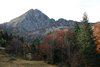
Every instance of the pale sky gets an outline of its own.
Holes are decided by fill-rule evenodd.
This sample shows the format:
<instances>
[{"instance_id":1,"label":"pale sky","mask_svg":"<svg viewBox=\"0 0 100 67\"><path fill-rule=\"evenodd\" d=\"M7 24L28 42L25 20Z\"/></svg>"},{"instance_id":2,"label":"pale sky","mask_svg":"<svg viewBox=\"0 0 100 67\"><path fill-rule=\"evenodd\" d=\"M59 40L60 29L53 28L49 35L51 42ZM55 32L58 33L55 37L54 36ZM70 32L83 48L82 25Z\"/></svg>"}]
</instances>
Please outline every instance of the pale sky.
<instances>
[{"instance_id":1,"label":"pale sky","mask_svg":"<svg viewBox=\"0 0 100 67\"><path fill-rule=\"evenodd\" d=\"M30 9L38 9L40 10L48 16L48 17L56 19L56 20L60 18L63 18L67 20L72 20L81 21L82 19L83 13L86 12L87 12L89 19L90 22L95 22L100 21L100 0L0 0L0 23L7 22L8 22L12 19L19 16L24 13Z\"/></svg>"}]
</instances>

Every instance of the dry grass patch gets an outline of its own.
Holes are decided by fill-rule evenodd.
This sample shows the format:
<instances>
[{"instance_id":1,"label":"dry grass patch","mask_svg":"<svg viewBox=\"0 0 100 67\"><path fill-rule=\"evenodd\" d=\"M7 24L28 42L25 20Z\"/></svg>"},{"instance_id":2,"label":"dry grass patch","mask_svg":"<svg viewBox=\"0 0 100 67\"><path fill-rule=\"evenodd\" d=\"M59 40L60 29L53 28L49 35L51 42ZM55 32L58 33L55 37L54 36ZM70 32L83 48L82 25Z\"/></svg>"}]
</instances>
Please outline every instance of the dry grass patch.
<instances>
[{"instance_id":1,"label":"dry grass patch","mask_svg":"<svg viewBox=\"0 0 100 67\"><path fill-rule=\"evenodd\" d=\"M26 60L13 58L0 54L0 67L57 67L57 66L44 63L44 61L28 61Z\"/></svg>"}]
</instances>

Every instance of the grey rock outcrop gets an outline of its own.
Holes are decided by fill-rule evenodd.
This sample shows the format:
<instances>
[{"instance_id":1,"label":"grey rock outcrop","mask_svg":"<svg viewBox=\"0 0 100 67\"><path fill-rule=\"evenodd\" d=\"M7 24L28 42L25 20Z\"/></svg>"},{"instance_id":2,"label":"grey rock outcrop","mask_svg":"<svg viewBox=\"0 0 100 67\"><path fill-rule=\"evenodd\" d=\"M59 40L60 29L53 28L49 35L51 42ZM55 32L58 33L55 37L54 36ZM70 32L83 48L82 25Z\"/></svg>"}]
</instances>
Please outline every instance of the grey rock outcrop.
<instances>
[{"instance_id":1,"label":"grey rock outcrop","mask_svg":"<svg viewBox=\"0 0 100 67\"><path fill-rule=\"evenodd\" d=\"M31 9L22 15L14 19L9 22L5 23L1 25L0 25L2 28L10 33L12 33L14 35L18 35L31 39L34 37L39 36L43 36L48 33L48 32L56 29L57 28L64 28L62 27L66 26L70 28L73 27L74 23L75 22L71 20L67 20L60 18L62 19L58 19L56 22L54 19L51 19L39 10L38 9L32 10L34 9Z\"/></svg>"}]
</instances>

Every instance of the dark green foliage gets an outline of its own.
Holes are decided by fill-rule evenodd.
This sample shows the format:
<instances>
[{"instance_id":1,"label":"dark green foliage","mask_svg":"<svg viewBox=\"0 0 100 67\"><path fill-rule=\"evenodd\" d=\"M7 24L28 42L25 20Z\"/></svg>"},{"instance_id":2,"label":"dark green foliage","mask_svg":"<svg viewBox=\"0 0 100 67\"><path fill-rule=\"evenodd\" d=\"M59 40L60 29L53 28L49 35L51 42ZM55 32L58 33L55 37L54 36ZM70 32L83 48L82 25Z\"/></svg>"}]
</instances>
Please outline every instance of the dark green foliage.
<instances>
[{"instance_id":1,"label":"dark green foliage","mask_svg":"<svg viewBox=\"0 0 100 67\"><path fill-rule=\"evenodd\" d=\"M22 37L18 38L22 41L21 42L25 43L24 42L24 38Z\"/></svg>"},{"instance_id":2,"label":"dark green foliage","mask_svg":"<svg viewBox=\"0 0 100 67\"><path fill-rule=\"evenodd\" d=\"M80 28L78 24L78 22L75 22L74 24L74 28L73 33L74 31L73 35L74 34L75 41L74 41L76 45L77 43L77 46L79 46L79 42L78 42L80 38L79 36L80 34Z\"/></svg>"},{"instance_id":3,"label":"dark green foliage","mask_svg":"<svg viewBox=\"0 0 100 67\"><path fill-rule=\"evenodd\" d=\"M39 39L38 37L34 39L33 44L34 45L39 45L41 40L40 41L40 37Z\"/></svg>"},{"instance_id":4,"label":"dark green foliage","mask_svg":"<svg viewBox=\"0 0 100 67\"><path fill-rule=\"evenodd\" d=\"M79 29L79 26L74 27L76 28L74 32L75 32L77 44L79 45L79 49L81 56L83 59L82 60L84 61L85 67L90 66L90 67L94 67L95 64L96 66L96 47L93 35L93 32L91 27L89 23L88 22L88 18L86 14L86 12L83 17L82 24L81 24Z\"/></svg>"},{"instance_id":5,"label":"dark green foliage","mask_svg":"<svg viewBox=\"0 0 100 67\"><path fill-rule=\"evenodd\" d=\"M83 19L80 25L80 22L78 25L77 22L75 23L74 30L74 38L76 38L72 41L78 46L74 48L78 49L77 50L77 53L80 55L76 58L80 58L81 61L79 61L79 67L83 67L81 66L86 67L99 67L100 65L99 60L100 62L100 55L96 53L96 49L95 38L93 35L92 27L91 26L89 22L88 24L88 18L86 13L84 13Z\"/></svg>"},{"instance_id":6,"label":"dark green foliage","mask_svg":"<svg viewBox=\"0 0 100 67\"><path fill-rule=\"evenodd\" d=\"M3 30L0 30L0 46L2 47L6 47L6 43L7 39L6 41L5 36L4 34L5 34Z\"/></svg>"},{"instance_id":7,"label":"dark green foliage","mask_svg":"<svg viewBox=\"0 0 100 67\"><path fill-rule=\"evenodd\" d=\"M39 43L40 45L41 39L39 38L35 38L32 44L32 52L37 52L38 53L39 51L38 47L39 49Z\"/></svg>"},{"instance_id":8,"label":"dark green foliage","mask_svg":"<svg viewBox=\"0 0 100 67\"><path fill-rule=\"evenodd\" d=\"M12 34L8 35L8 33L6 31L0 30L0 41L1 47L6 47L10 41L13 37Z\"/></svg>"}]
</instances>

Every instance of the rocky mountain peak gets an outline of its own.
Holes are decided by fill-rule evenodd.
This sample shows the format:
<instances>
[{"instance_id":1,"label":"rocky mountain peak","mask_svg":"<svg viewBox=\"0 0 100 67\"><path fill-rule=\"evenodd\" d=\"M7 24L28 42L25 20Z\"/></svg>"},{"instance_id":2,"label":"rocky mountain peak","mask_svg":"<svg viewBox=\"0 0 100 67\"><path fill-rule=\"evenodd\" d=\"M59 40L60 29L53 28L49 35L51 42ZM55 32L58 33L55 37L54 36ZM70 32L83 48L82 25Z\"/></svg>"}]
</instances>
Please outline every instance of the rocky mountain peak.
<instances>
[{"instance_id":1,"label":"rocky mountain peak","mask_svg":"<svg viewBox=\"0 0 100 67\"><path fill-rule=\"evenodd\" d=\"M9 23L6 24L9 26L15 27L22 25L26 25L24 26L28 25L29 25L29 26L34 24L35 23L44 22L50 19L49 18L48 16L47 16L39 10L37 9L30 9L30 10L20 16L15 18L16 19L12 19ZM16 25L17 25L18 26L16 26Z\"/></svg>"},{"instance_id":2,"label":"rocky mountain peak","mask_svg":"<svg viewBox=\"0 0 100 67\"><path fill-rule=\"evenodd\" d=\"M35 13L35 14L39 13L43 13L39 10L37 9L31 9L26 12L26 13L30 14Z\"/></svg>"},{"instance_id":3,"label":"rocky mountain peak","mask_svg":"<svg viewBox=\"0 0 100 67\"><path fill-rule=\"evenodd\" d=\"M53 19L51 19L42 12L40 10L36 9L31 9L29 10L20 16L11 20L12 21L5 23L7 24L3 24L3 27L7 32L12 33L15 35L18 35L23 36L23 37L32 39L33 37L31 36L38 36L36 35L40 36L43 36L47 33L53 30L55 30L59 28L63 28L65 26L72 27L74 21L68 21L62 18L56 21L54 20L56 19L51 18Z\"/></svg>"},{"instance_id":4,"label":"rocky mountain peak","mask_svg":"<svg viewBox=\"0 0 100 67\"><path fill-rule=\"evenodd\" d=\"M31 9L25 13L25 17L28 18L33 18L38 19L43 18L41 19L46 18L50 19L48 18L50 17L48 17L43 13L39 10L37 9L33 9L35 10Z\"/></svg>"}]
</instances>

